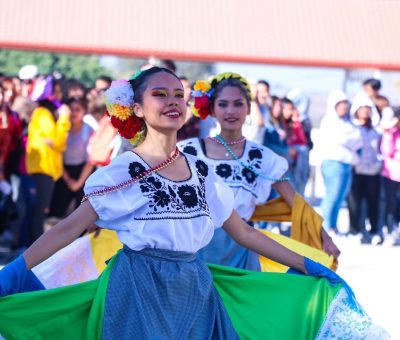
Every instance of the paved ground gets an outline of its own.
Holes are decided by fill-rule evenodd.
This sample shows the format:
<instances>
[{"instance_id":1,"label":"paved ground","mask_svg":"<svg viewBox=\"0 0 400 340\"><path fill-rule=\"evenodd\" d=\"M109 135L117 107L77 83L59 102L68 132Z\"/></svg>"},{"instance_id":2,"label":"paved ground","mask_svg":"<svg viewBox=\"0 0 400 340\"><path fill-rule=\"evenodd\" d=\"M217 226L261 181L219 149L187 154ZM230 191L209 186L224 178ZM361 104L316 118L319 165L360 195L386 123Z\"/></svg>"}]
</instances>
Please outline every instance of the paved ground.
<instances>
[{"instance_id":1,"label":"paved ground","mask_svg":"<svg viewBox=\"0 0 400 340\"><path fill-rule=\"evenodd\" d=\"M340 246L342 253L339 264L338 272L349 284L353 289L357 298L366 311L378 324L386 329L391 335L393 339L400 340L400 321L399 317L400 299L400 280L399 269L400 247L386 246L382 246L360 245L359 240L355 238L346 238L340 237L335 239L336 243Z\"/></svg>"}]
</instances>

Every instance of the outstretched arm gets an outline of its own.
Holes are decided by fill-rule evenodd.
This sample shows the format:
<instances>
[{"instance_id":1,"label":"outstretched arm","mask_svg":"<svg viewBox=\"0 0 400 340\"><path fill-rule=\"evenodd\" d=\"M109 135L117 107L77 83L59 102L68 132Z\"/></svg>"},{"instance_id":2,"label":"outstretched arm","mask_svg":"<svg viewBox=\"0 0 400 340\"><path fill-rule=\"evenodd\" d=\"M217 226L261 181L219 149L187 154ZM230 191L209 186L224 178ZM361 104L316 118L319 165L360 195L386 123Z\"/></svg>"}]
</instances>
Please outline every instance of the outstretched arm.
<instances>
[{"instance_id":1,"label":"outstretched arm","mask_svg":"<svg viewBox=\"0 0 400 340\"><path fill-rule=\"evenodd\" d=\"M81 235L85 231L87 227L93 224L98 218L98 216L88 200L81 205L69 216L58 223L38 239L27 249L23 255L25 260L27 269L31 269L48 258L56 252L69 244Z\"/></svg>"},{"instance_id":2,"label":"outstretched arm","mask_svg":"<svg viewBox=\"0 0 400 340\"><path fill-rule=\"evenodd\" d=\"M272 186L282 197L288 204L292 209L295 195L295 191L288 181L283 182L278 182L272 185ZM338 258L341 252L340 251L331 238L321 226L321 234L322 244L324 249L327 254L331 255L335 258Z\"/></svg>"},{"instance_id":3,"label":"outstretched arm","mask_svg":"<svg viewBox=\"0 0 400 340\"><path fill-rule=\"evenodd\" d=\"M306 274L304 263L304 257L286 248L245 223L235 210L232 214L224 223L223 227L234 240L243 246L263 256L290 267L298 270Z\"/></svg>"}]
</instances>

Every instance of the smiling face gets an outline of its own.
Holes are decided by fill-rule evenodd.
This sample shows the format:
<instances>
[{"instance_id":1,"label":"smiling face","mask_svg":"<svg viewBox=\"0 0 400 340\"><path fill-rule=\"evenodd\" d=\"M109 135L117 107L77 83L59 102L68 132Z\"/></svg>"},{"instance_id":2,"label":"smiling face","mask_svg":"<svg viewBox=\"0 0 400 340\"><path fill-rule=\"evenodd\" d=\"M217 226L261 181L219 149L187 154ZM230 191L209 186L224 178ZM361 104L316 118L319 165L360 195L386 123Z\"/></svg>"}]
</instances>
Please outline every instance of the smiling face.
<instances>
[{"instance_id":1,"label":"smiling face","mask_svg":"<svg viewBox=\"0 0 400 340\"><path fill-rule=\"evenodd\" d=\"M184 123L186 118L186 104L184 98L184 90L181 81L177 78L170 74L165 72L159 72L150 76L148 80L142 96L141 104L137 102L134 105L134 111L137 116L144 119L148 130L152 129L160 131L176 131L180 129Z\"/></svg>"},{"instance_id":2,"label":"smiling face","mask_svg":"<svg viewBox=\"0 0 400 340\"><path fill-rule=\"evenodd\" d=\"M246 118L249 113L249 106L246 98L243 93L238 87L234 86L225 86L219 93L215 100L212 108L212 112L213 116L217 119L221 126L221 131L231 132L241 130Z\"/></svg>"}]
</instances>

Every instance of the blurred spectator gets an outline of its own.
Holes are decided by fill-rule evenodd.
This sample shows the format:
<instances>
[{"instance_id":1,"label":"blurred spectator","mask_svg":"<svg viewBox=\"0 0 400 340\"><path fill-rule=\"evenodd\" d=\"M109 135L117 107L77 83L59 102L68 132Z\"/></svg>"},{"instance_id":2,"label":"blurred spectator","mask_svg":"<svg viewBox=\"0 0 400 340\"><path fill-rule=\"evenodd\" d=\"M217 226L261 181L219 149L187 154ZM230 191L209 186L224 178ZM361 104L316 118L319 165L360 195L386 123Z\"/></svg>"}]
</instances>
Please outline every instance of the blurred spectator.
<instances>
[{"instance_id":1,"label":"blurred spectator","mask_svg":"<svg viewBox=\"0 0 400 340\"><path fill-rule=\"evenodd\" d=\"M95 130L89 141L88 148L88 155L90 164L97 166L104 166L109 164L112 158L114 158L120 151L123 140L118 134L116 130L111 123L109 117L106 113L106 107L102 96L98 96L96 100L90 104L90 114L84 116L84 121L89 123ZM128 140L124 140L124 145L125 151L132 148ZM96 125L92 123L96 121ZM88 117L91 117L89 121Z\"/></svg>"},{"instance_id":2,"label":"blurred spectator","mask_svg":"<svg viewBox=\"0 0 400 340\"><path fill-rule=\"evenodd\" d=\"M388 229L389 237L394 240L398 232L398 211L399 207L397 203L400 192L400 108L397 108L391 116L387 115L382 123L383 132L381 146L381 150L383 157L383 168L382 172L383 180L383 188L385 195L385 215L386 219L385 223Z\"/></svg>"},{"instance_id":3,"label":"blurred spectator","mask_svg":"<svg viewBox=\"0 0 400 340\"><path fill-rule=\"evenodd\" d=\"M13 240L12 246L18 249L23 249L29 246L31 242L30 235L30 228L32 217L35 194L36 192L35 185L31 176L27 173L26 166L26 149L28 134L28 126L32 113L35 108L35 104L28 97L18 96L15 100L13 106L13 110L17 112L21 121L21 133L17 142L15 150L12 154L12 158L16 168L17 169L12 178L15 192L13 194L16 199L16 204L18 211L18 218L12 222Z\"/></svg>"},{"instance_id":4,"label":"blurred spectator","mask_svg":"<svg viewBox=\"0 0 400 340\"><path fill-rule=\"evenodd\" d=\"M249 140L259 144L262 144L264 136L265 130L265 123L262 111L261 106L258 101L257 90L257 85L253 83L250 84L252 92L252 100L250 104L250 114L246 118L245 124L243 126L242 130L243 136Z\"/></svg>"},{"instance_id":5,"label":"blurred spectator","mask_svg":"<svg viewBox=\"0 0 400 340\"><path fill-rule=\"evenodd\" d=\"M263 144L279 155L289 160L289 150L287 142L287 134L283 126L282 107L281 99L275 96L271 96L271 100L272 104L270 118L266 127Z\"/></svg>"},{"instance_id":6,"label":"blurred spectator","mask_svg":"<svg viewBox=\"0 0 400 340\"><path fill-rule=\"evenodd\" d=\"M377 108L375 105L375 99L379 96L379 92L382 86L381 81L373 78L369 78L364 81L362 85L362 88L356 95L353 99L351 108L350 112L353 120L355 111L361 106L365 105L371 107L372 113L372 118L371 118L373 126L378 126L380 120L380 116Z\"/></svg>"},{"instance_id":7,"label":"blurred spectator","mask_svg":"<svg viewBox=\"0 0 400 340\"><path fill-rule=\"evenodd\" d=\"M350 233L355 234L362 233L362 243L371 243L372 237L378 237L378 223L379 209L380 187L380 174L382 166L379 149L381 136L377 130L372 125L371 117L372 113L371 107L367 106L361 106L355 112L356 121L360 127L362 139L362 147L359 153L359 161L353 168L353 178L351 188L348 199L349 206L350 228ZM365 220L362 207L364 200L366 203L366 212L371 228L369 234L366 229ZM383 241L379 239L378 243Z\"/></svg>"},{"instance_id":8,"label":"blurred spectator","mask_svg":"<svg viewBox=\"0 0 400 340\"><path fill-rule=\"evenodd\" d=\"M64 171L61 178L55 184L49 216L61 218L66 216L69 208L77 209L84 195L83 188L85 181L93 171L94 167L88 160L87 146L90 138L94 131L94 129L84 122L83 118L87 111L87 103L85 98L70 98L66 103L70 110L71 129L69 131L66 150L64 151L63 158Z\"/></svg>"},{"instance_id":9,"label":"blurred spectator","mask_svg":"<svg viewBox=\"0 0 400 340\"><path fill-rule=\"evenodd\" d=\"M86 93L86 88L84 84L79 81L75 79L70 79L66 81L64 88L64 100L68 100L70 98L81 98L85 97Z\"/></svg>"},{"instance_id":10,"label":"blurred spectator","mask_svg":"<svg viewBox=\"0 0 400 340\"><path fill-rule=\"evenodd\" d=\"M175 73L177 72L177 68L175 62L173 60L167 59L164 59L160 60L160 67L163 67Z\"/></svg>"},{"instance_id":11,"label":"blurred spectator","mask_svg":"<svg viewBox=\"0 0 400 340\"><path fill-rule=\"evenodd\" d=\"M194 137L198 137L199 135L200 119L192 114L190 103L191 97L191 91L192 89L188 80L186 77L180 77L184 90L184 98L187 106L186 115L186 119L185 123L182 127L177 134L177 140L179 141Z\"/></svg>"},{"instance_id":12,"label":"blurred spectator","mask_svg":"<svg viewBox=\"0 0 400 340\"><path fill-rule=\"evenodd\" d=\"M95 90L99 93L106 91L111 85L112 79L109 77L104 75L98 77L95 82Z\"/></svg>"},{"instance_id":13,"label":"blurred spectator","mask_svg":"<svg viewBox=\"0 0 400 340\"><path fill-rule=\"evenodd\" d=\"M342 203L347 196L351 186L352 176L352 166L357 164L358 160L357 152L361 148L362 144L361 134L359 128L352 123L349 114L350 105L344 93L338 91L330 95L328 100L328 104L334 107L328 107L326 115L321 122L320 133L323 138L320 142L324 144L319 146L322 162L321 170L325 186L325 195L322 200L321 207L324 220L324 226L326 230L334 233L338 233L337 224L338 214Z\"/></svg>"},{"instance_id":14,"label":"blurred spectator","mask_svg":"<svg viewBox=\"0 0 400 340\"><path fill-rule=\"evenodd\" d=\"M35 95L34 99L38 102L38 106L34 111L31 118L28 129L27 154L26 161L27 171L32 177L35 184L36 194L32 219L31 241L35 240L44 232L44 221L49 208L51 198L55 182L62 176L63 170L62 160L71 123L69 118L70 112L68 106L64 105L57 110L56 104L51 99L52 95L52 77L47 77L40 82L36 84L41 91L33 91Z\"/></svg>"},{"instance_id":15,"label":"blurred spectator","mask_svg":"<svg viewBox=\"0 0 400 340\"><path fill-rule=\"evenodd\" d=\"M96 96L92 98L92 100L88 102L88 111L83 118L84 123L85 123L92 127L93 130L97 130L99 125L100 120L103 118L107 111L107 110L104 99L104 95L100 94L102 95L97 94Z\"/></svg>"},{"instance_id":16,"label":"blurred spectator","mask_svg":"<svg viewBox=\"0 0 400 340\"><path fill-rule=\"evenodd\" d=\"M305 187L307 183L310 171L309 162L309 146L310 142L305 133L301 122L299 113L293 102L287 98L283 98L281 102L282 104L283 128L285 129L287 137L287 142L289 149L289 169L288 173L291 178L295 190L302 195L304 195Z\"/></svg>"},{"instance_id":17,"label":"blurred spectator","mask_svg":"<svg viewBox=\"0 0 400 340\"><path fill-rule=\"evenodd\" d=\"M272 106L272 102L270 92L270 86L268 82L264 80L260 80L257 82L256 89L257 91L255 100L259 105L264 121L264 123L267 123L269 119L271 106Z\"/></svg>"},{"instance_id":18,"label":"blurred spectator","mask_svg":"<svg viewBox=\"0 0 400 340\"><path fill-rule=\"evenodd\" d=\"M6 93L2 85L0 85L0 180L9 179L9 176L16 171L15 167L15 163L11 161L10 157L15 150L21 131L21 122L17 113L11 110L10 105L9 106L10 101L6 101L5 93ZM10 99L10 96L7 98Z\"/></svg>"}]
</instances>

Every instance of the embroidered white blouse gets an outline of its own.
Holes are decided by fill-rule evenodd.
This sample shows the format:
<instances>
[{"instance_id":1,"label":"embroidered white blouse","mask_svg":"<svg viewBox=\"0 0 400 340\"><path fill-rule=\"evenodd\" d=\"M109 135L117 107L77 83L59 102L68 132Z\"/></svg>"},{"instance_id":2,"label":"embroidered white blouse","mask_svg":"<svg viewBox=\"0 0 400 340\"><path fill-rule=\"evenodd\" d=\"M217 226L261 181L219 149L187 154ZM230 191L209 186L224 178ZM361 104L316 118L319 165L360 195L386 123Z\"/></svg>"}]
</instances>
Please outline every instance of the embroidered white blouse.
<instances>
[{"instance_id":1,"label":"embroidered white blouse","mask_svg":"<svg viewBox=\"0 0 400 340\"><path fill-rule=\"evenodd\" d=\"M271 191L271 187L274 181L270 179L279 179L283 177L288 168L287 161L269 149L253 142L246 140L243 153L239 158L241 162L252 167L257 174L240 164L237 160L231 159L213 159L206 156L199 138L192 138L187 140L179 142L178 146L182 152L196 156L203 160L213 168L216 175L226 183L234 191L234 208L243 219L248 220L252 215L257 204L264 204L267 200Z\"/></svg>"},{"instance_id":2,"label":"embroidered white blouse","mask_svg":"<svg viewBox=\"0 0 400 340\"><path fill-rule=\"evenodd\" d=\"M205 162L191 155L184 155L191 172L190 178L182 181L173 181L155 173L148 176L128 187L102 196L92 196L89 200L100 219L95 223L100 227L115 230L121 242L134 250L140 250L144 248L155 248L194 253L208 244L213 236L215 227L220 227L230 216L233 210L233 193L214 173ZM115 158L109 165L98 169L87 180L84 190L86 194L122 183L150 168L148 164L138 155L132 151L128 151Z\"/></svg>"}]
</instances>

